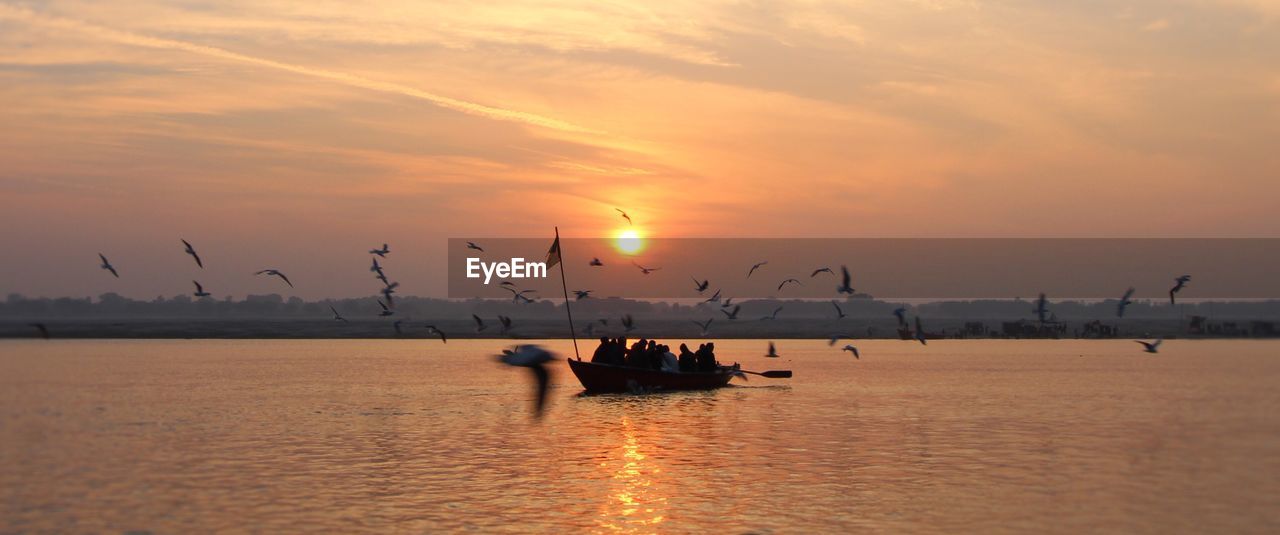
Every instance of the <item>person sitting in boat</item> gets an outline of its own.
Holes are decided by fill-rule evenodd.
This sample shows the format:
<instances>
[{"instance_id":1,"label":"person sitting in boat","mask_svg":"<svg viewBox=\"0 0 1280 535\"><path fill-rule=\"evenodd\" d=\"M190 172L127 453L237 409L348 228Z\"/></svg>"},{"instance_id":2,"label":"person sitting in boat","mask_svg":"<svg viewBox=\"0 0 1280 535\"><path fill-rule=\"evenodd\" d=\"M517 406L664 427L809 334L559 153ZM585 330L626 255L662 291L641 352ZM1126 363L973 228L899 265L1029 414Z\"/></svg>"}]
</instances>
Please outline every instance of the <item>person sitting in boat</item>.
<instances>
[{"instance_id":1,"label":"person sitting in boat","mask_svg":"<svg viewBox=\"0 0 1280 535\"><path fill-rule=\"evenodd\" d=\"M713 353L714 347L713 343L701 344L695 355L697 363L697 370L700 372L712 372L716 370L717 366Z\"/></svg>"},{"instance_id":2,"label":"person sitting in boat","mask_svg":"<svg viewBox=\"0 0 1280 535\"><path fill-rule=\"evenodd\" d=\"M679 370L682 372L692 372L697 371L697 356L688 348L687 344L682 343L680 346L680 353L678 360Z\"/></svg>"},{"instance_id":3,"label":"person sitting in boat","mask_svg":"<svg viewBox=\"0 0 1280 535\"><path fill-rule=\"evenodd\" d=\"M606 337L601 337L599 346L596 349L591 360L592 363L608 363L613 349L611 340Z\"/></svg>"},{"instance_id":4,"label":"person sitting in boat","mask_svg":"<svg viewBox=\"0 0 1280 535\"><path fill-rule=\"evenodd\" d=\"M661 351L655 340L649 340L648 344L645 351L646 363L648 364L644 367L654 370L660 370L662 365L662 360Z\"/></svg>"},{"instance_id":5,"label":"person sitting in boat","mask_svg":"<svg viewBox=\"0 0 1280 535\"><path fill-rule=\"evenodd\" d=\"M625 365L638 368L648 368L648 362L646 353L647 343L646 339L641 339L634 343L630 348L626 355Z\"/></svg>"},{"instance_id":6,"label":"person sitting in boat","mask_svg":"<svg viewBox=\"0 0 1280 535\"><path fill-rule=\"evenodd\" d=\"M665 345L661 345L663 365L662 363L662 371L671 372L679 372L681 371L677 356L672 352L670 347Z\"/></svg>"}]
</instances>

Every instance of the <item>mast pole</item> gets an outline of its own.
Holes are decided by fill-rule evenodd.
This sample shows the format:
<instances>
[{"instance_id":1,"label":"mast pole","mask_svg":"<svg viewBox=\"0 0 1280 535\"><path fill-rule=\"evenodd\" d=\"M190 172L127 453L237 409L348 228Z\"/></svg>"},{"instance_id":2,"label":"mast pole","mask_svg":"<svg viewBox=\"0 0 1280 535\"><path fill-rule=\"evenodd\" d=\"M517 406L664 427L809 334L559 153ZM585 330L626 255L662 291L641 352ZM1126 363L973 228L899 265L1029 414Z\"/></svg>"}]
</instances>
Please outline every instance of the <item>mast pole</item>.
<instances>
[{"instance_id":1,"label":"mast pole","mask_svg":"<svg viewBox=\"0 0 1280 535\"><path fill-rule=\"evenodd\" d=\"M576 331L574 327L573 322L569 299L567 292L567 285L564 268L565 262L563 247L559 240L558 225L555 229L555 239L560 257L559 263L560 267L562 283L562 288L565 301L565 307L569 323L571 338L572 338L575 352L575 357L580 361L581 359L576 338Z\"/></svg>"}]
</instances>

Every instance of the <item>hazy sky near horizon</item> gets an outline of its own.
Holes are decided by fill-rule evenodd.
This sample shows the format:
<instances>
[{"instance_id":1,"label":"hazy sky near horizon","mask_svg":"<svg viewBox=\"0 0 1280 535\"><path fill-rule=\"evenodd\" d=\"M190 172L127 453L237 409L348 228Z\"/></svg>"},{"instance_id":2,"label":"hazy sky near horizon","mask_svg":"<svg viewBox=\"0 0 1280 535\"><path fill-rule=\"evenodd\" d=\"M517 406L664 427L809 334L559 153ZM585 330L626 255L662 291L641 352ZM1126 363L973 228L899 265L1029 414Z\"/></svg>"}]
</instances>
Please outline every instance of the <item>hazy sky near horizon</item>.
<instances>
[{"instance_id":1,"label":"hazy sky near horizon","mask_svg":"<svg viewBox=\"0 0 1280 535\"><path fill-rule=\"evenodd\" d=\"M249 275L268 266L289 272L303 298L373 294L366 250L390 242L389 274L410 294L443 295L447 237L547 235L554 224L571 237L607 235L624 225L612 208L625 208L647 235L718 237L1078 236L1083 237L1280 237L1280 154L1280 3L1264 0L1083 1L723 2L558 1L554 2L306 2L251 1L0 2L0 248L0 293L85 296L112 291L138 297L183 293L197 277L217 296L282 291L277 282ZM195 242L210 266L196 272L178 239ZM118 281L96 267L100 250L122 270Z\"/></svg>"}]
</instances>

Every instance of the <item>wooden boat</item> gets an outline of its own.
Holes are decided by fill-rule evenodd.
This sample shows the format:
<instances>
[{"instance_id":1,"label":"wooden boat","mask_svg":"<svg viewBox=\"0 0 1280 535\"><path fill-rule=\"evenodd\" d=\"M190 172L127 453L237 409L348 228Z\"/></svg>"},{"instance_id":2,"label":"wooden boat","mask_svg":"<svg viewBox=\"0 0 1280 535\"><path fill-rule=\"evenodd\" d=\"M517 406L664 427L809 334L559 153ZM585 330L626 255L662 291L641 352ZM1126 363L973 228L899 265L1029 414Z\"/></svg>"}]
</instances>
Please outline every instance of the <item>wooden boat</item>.
<instances>
[{"instance_id":1,"label":"wooden boat","mask_svg":"<svg viewBox=\"0 0 1280 535\"><path fill-rule=\"evenodd\" d=\"M671 391L715 389L726 386L734 375L734 368L723 368L714 372L671 372L620 366L568 359L569 366L588 393Z\"/></svg>"}]
</instances>

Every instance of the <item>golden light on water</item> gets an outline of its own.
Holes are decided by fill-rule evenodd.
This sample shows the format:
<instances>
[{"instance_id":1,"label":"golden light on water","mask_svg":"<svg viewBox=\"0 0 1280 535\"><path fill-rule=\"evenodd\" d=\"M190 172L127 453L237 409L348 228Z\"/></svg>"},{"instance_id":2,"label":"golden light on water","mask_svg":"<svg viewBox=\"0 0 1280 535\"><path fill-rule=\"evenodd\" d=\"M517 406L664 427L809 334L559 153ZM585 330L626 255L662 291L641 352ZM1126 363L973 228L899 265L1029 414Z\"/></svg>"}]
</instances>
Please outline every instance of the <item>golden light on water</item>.
<instances>
[{"instance_id":1,"label":"golden light on water","mask_svg":"<svg viewBox=\"0 0 1280 535\"><path fill-rule=\"evenodd\" d=\"M633 229L625 229L618 232L615 238L615 246L619 252L628 255L635 255L642 251L645 247L645 241L639 232Z\"/></svg>"}]
</instances>

